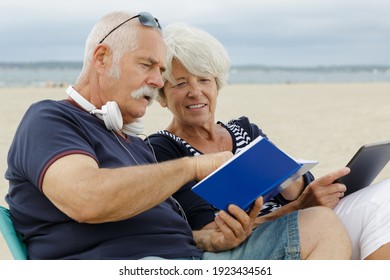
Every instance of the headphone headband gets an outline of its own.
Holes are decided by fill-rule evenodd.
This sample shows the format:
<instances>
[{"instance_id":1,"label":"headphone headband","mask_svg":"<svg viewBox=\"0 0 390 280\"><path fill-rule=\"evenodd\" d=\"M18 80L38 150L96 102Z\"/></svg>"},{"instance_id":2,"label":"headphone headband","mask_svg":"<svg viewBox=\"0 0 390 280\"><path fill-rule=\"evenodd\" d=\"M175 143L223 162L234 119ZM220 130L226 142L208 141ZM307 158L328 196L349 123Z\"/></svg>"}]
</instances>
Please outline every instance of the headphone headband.
<instances>
[{"instance_id":1,"label":"headphone headband","mask_svg":"<svg viewBox=\"0 0 390 280\"><path fill-rule=\"evenodd\" d=\"M81 95L71 86L70 86L66 89L66 93L78 104L89 113L93 114L94 112L97 108L87 100Z\"/></svg>"}]
</instances>

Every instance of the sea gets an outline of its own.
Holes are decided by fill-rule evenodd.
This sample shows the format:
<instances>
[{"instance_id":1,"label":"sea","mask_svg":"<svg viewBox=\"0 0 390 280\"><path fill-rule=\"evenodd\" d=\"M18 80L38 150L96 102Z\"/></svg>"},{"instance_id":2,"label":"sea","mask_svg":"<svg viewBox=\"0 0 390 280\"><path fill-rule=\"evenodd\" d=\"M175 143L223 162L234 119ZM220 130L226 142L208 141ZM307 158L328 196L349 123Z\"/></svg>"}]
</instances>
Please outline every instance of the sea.
<instances>
[{"instance_id":1,"label":"sea","mask_svg":"<svg viewBox=\"0 0 390 280\"><path fill-rule=\"evenodd\" d=\"M231 67L228 82L230 84L283 84L306 83L345 83L368 82L390 82L390 65L338 66L298 67L268 66L260 65L238 65ZM0 87L53 87L74 84L82 68L82 62L44 62L22 63L0 63Z\"/></svg>"}]
</instances>

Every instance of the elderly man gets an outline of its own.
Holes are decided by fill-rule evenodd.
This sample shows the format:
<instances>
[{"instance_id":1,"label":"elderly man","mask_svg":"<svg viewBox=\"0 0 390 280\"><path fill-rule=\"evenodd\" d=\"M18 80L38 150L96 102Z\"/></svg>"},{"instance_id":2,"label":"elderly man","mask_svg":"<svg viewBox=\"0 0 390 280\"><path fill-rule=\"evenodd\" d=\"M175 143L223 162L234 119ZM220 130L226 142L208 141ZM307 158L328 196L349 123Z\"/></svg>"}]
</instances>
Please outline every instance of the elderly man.
<instances>
[{"instance_id":1,"label":"elderly man","mask_svg":"<svg viewBox=\"0 0 390 280\"><path fill-rule=\"evenodd\" d=\"M76 84L66 90L70 99L58 101L42 101L32 105L26 113L17 131L9 152L6 176L10 183L9 192L6 197L16 229L24 235L29 257L33 259L138 259L154 257L172 259L206 259L210 257L203 250L226 251L251 240L251 245L260 240L260 235L252 235L254 221L263 203L260 198L248 213L232 205L230 215L226 213L219 215L221 227L202 235L202 240L196 240L178 205L171 195L188 181L202 179L232 156L229 152L217 153L194 158L185 158L157 164L150 147L132 133L140 130L138 119L145 114L146 108L163 84L161 73L165 70L165 47L158 20L147 13L132 14L120 12L109 14L101 19L95 26L87 39L83 69ZM347 258L350 254L349 248L344 248L346 234L328 238L332 241L340 243L340 251L322 254L318 250L322 241L314 236L307 242L301 244L292 256L288 255L279 258ZM259 242L259 247L246 249L240 258L250 258L267 259L273 256L273 250L264 250ZM268 238L265 243L283 244L288 241L275 236L271 242ZM260 226L254 232L273 233L268 226ZM284 227L287 221L279 220L273 227ZM283 236L289 237L290 231L282 229ZM296 216L291 219L294 226L298 228ZM302 230L310 226L310 218ZM338 221L334 218L333 225L337 226Z\"/></svg>"}]
</instances>

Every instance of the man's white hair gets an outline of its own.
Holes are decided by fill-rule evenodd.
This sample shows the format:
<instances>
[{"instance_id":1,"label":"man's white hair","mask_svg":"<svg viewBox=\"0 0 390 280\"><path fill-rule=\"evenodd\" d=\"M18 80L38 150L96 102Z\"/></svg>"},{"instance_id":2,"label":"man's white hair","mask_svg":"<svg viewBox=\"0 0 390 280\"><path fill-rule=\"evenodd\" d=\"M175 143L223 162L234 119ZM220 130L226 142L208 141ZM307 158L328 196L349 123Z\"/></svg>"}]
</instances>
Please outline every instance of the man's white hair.
<instances>
[{"instance_id":1,"label":"man's white hair","mask_svg":"<svg viewBox=\"0 0 390 280\"><path fill-rule=\"evenodd\" d=\"M103 43L104 43L109 47L112 52L113 58L112 65L110 71L110 75L115 78L119 78L120 74L120 67L119 62L124 53L131 51L137 48L137 33L140 25L136 24L137 19L134 19L121 26L104 39ZM83 68L78 79L81 80L86 75L93 59L93 54L96 47L103 38L114 28L126 20L136 15L135 13L121 12L113 12L101 18L95 25L91 31L86 41L83 64Z\"/></svg>"}]
</instances>

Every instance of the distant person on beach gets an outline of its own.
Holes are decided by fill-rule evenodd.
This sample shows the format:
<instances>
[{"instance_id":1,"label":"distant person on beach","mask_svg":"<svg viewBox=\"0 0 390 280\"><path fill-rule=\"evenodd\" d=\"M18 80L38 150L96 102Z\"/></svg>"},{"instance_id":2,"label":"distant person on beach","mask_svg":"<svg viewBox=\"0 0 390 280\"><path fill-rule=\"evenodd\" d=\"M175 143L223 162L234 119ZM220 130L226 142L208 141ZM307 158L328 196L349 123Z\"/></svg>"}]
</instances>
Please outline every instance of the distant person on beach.
<instances>
[{"instance_id":1,"label":"distant person on beach","mask_svg":"<svg viewBox=\"0 0 390 280\"><path fill-rule=\"evenodd\" d=\"M231 204L228 212L221 213L216 219L216 228L192 231L175 199L170 196L187 182L204 178L232 156L230 151L195 157L187 157L163 163L156 163L150 146L133 134L142 133L142 127L137 120L144 115L147 107L163 85L161 73L165 71L166 49L158 20L148 13L135 13L116 12L103 17L95 26L87 39L83 69L76 84L65 91L71 98L59 101L46 100L35 103L27 111L18 128L8 154L8 167L5 176L10 186L6 198L15 227L24 237L29 259L207 259L349 259L351 253L348 235L341 223L333 212L323 207L312 208L301 212L294 212L274 221L262 224L255 229L254 222L263 204L260 197L248 213Z\"/></svg>"},{"instance_id":2,"label":"distant person on beach","mask_svg":"<svg viewBox=\"0 0 390 280\"><path fill-rule=\"evenodd\" d=\"M226 123L215 121L215 113L220 90L226 82L229 68L229 59L226 50L214 37L203 31L183 24L168 25L164 32L167 49L167 70L163 73L164 87L160 89L158 98L161 105L169 109L174 116L166 129L149 136L148 140L153 147L157 158L161 162L184 157L199 156L223 151L238 152L258 136L267 137L261 129L244 116ZM346 227L352 239L353 247L353 259L390 259L390 251L390 179L343 198L346 185L334 183L336 179L345 175L349 172L348 168L343 168L315 180L311 173L306 174L264 205L256 222L258 224L283 216L293 211L319 205L334 209ZM183 207L190 225L195 230L215 227L215 210L210 204L190 190L198 182L194 180L186 184L173 195Z\"/></svg>"}]
</instances>

